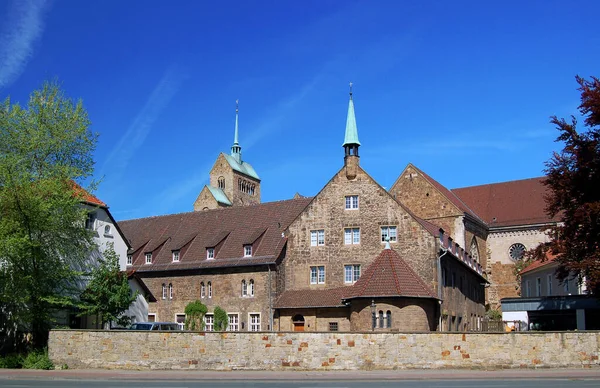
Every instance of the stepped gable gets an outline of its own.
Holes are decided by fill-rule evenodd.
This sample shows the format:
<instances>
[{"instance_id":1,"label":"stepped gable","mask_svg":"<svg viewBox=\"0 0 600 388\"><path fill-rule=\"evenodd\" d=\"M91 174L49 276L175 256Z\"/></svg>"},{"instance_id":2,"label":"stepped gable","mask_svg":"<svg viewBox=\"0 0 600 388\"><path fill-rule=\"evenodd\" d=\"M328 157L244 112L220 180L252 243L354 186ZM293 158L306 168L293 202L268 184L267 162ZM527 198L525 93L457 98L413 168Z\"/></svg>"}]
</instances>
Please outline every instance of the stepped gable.
<instances>
[{"instance_id":1,"label":"stepped gable","mask_svg":"<svg viewBox=\"0 0 600 388\"><path fill-rule=\"evenodd\" d=\"M254 205L176 214L123 221L119 223L132 248L129 253L133 256L133 265L129 268L137 272L147 272L184 269L211 268L257 265L274 263L279 257L287 240L282 234L313 198L295 199ZM252 257L244 257L244 247L247 243L252 245ZM215 248L215 259L207 259L207 248ZM179 262L172 262L172 253L175 249L180 251ZM145 264L145 253L152 253L152 264Z\"/></svg>"},{"instance_id":2,"label":"stepped gable","mask_svg":"<svg viewBox=\"0 0 600 388\"><path fill-rule=\"evenodd\" d=\"M475 186L453 189L454 193L471 208L491 227L503 227L532 224L539 224L558 221L558 216L553 219L548 217L545 211L546 204L544 197L549 190L543 184L545 177L527 179Z\"/></svg>"},{"instance_id":3,"label":"stepped gable","mask_svg":"<svg viewBox=\"0 0 600 388\"><path fill-rule=\"evenodd\" d=\"M365 297L414 297L437 298L435 294L431 289L412 269L400 256L394 249L385 248L377 257L366 269L358 280L348 291L345 296L346 299Z\"/></svg>"},{"instance_id":4,"label":"stepped gable","mask_svg":"<svg viewBox=\"0 0 600 388\"><path fill-rule=\"evenodd\" d=\"M341 287L322 290L313 290L309 289L301 290L290 290L283 292L274 304L274 308L307 308L330 307L346 307L342 302L344 295L350 287L344 286Z\"/></svg>"}]
</instances>

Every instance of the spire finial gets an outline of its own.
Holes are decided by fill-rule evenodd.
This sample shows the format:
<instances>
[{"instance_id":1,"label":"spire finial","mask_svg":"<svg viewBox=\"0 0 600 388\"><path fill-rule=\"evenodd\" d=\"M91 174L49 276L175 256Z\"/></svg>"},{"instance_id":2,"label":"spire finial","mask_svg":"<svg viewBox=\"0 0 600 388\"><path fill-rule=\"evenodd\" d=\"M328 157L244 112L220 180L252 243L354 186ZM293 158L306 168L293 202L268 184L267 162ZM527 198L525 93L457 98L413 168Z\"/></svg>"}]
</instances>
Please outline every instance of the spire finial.
<instances>
[{"instance_id":1,"label":"spire finial","mask_svg":"<svg viewBox=\"0 0 600 388\"><path fill-rule=\"evenodd\" d=\"M234 139L234 143L232 147L231 148L231 154L239 163L241 160L241 147L239 146L238 135L238 127L239 105L239 99L236 99L236 111L235 122Z\"/></svg>"},{"instance_id":2,"label":"spire finial","mask_svg":"<svg viewBox=\"0 0 600 388\"><path fill-rule=\"evenodd\" d=\"M352 99L352 89L353 83L351 82L350 81L349 86L350 90L349 91L350 99Z\"/></svg>"}]
</instances>

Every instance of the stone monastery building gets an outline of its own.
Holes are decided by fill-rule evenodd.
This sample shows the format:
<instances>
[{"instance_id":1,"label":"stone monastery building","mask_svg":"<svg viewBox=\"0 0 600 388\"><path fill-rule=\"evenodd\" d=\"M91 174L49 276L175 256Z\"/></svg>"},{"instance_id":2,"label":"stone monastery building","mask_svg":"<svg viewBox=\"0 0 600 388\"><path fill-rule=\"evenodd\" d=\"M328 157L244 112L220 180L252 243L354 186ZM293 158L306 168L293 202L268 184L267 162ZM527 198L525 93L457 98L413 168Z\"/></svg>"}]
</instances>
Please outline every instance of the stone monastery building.
<instances>
[{"instance_id":1,"label":"stone monastery building","mask_svg":"<svg viewBox=\"0 0 600 388\"><path fill-rule=\"evenodd\" d=\"M523 252L545 239L542 228L553 222L544 216L542 178L449 190L409 163L388 192L360 167L359 140L351 91L344 142L343 165L315 197L260 203L260 178L252 166L243 159L238 138L238 113L237 108L234 141L230 154L220 153L210 173L210 184L204 187L195 202L193 212L122 221L120 225L131 246L127 260L129 274L143 285L149 302L148 320L185 322L185 305L198 299L209 308L204 322L207 330L214 330L214 307L221 306L229 315L229 331L459 331L480 330L486 303L496 309L501 297L517 296L517 285L513 272L514 262L521 259Z\"/></svg>"}]
</instances>

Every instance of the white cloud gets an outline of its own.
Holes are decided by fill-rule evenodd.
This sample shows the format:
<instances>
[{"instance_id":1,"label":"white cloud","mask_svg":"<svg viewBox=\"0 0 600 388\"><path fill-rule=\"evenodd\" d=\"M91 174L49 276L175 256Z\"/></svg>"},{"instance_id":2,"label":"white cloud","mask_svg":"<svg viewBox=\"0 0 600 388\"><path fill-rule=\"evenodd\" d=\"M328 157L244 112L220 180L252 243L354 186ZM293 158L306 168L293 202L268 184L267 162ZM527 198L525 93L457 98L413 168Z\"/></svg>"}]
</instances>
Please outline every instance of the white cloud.
<instances>
[{"instance_id":1,"label":"white cloud","mask_svg":"<svg viewBox=\"0 0 600 388\"><path fill-rule=\"evenodd\" d=\"M34 53L34 45L41 38L44 28L44 16L47 5L47 2L43 0L15 0L10 4L8 14L5 20L0 22L3 27L0 31L0 89L8 86L19 78Z\"/></svg>"}]
</instances>

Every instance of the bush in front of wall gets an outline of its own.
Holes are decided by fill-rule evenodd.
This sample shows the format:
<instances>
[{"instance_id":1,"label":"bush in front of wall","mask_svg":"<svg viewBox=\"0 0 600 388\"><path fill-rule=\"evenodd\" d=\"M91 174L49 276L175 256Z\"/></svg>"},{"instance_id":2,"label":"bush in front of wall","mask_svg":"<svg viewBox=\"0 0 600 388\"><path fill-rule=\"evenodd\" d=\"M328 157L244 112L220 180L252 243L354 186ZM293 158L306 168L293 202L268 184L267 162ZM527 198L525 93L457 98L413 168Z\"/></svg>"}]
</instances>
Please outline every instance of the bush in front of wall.
<instances>
[{"instance_id":1,"label":"bush in front of wall","mask_svg":"<svg viewBox=\"0 0 600 388\"><path fill-rule=\"evenodd\" d=\"M40 369L47 370L54 369L54 365L48 356L47 349L42 350L36 350L31 352L27 355L23 361L23 369Z\"/></svg>"}]
</instances>

